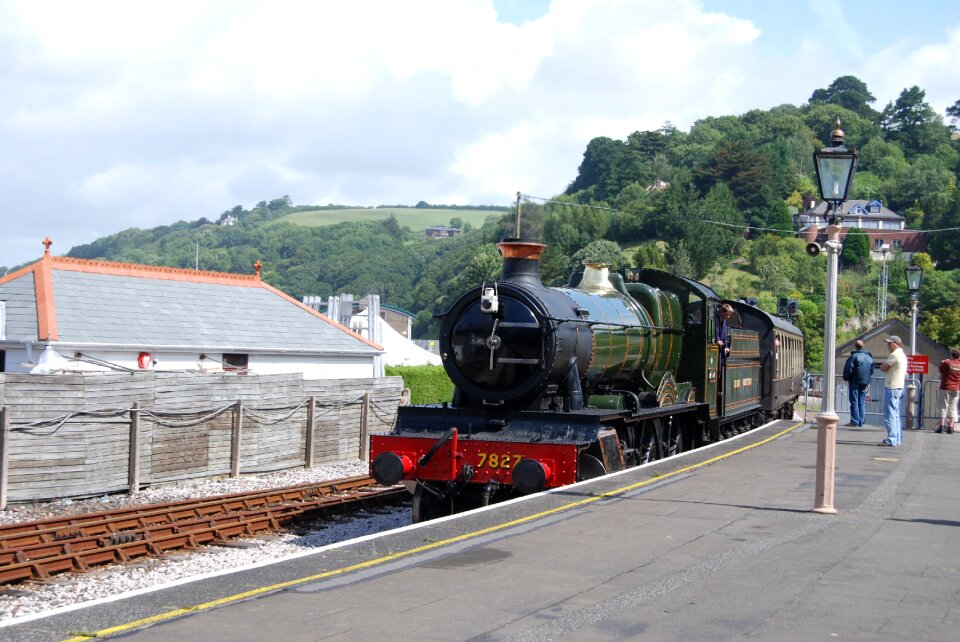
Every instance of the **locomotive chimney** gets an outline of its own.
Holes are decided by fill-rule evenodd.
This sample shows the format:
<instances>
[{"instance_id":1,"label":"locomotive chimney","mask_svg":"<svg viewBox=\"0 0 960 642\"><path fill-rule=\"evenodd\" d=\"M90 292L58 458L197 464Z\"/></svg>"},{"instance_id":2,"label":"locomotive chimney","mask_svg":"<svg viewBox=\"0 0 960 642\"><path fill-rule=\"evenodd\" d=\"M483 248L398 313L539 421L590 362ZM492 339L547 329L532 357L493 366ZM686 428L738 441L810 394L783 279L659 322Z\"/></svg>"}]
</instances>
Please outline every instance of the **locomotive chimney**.
<instances>
[{"instance_id":1,"label":"locomotive chimney","mask_svg":"<svg viewBox=\"0 0 960 642\"><path fill-rule=\"evenodd\" d=\"M542 287L540 276L540 256L546 245L537 242L519 239L503 239L497 246L503 257L502 280L523 283L534 286Z\"/></svg>"}]
</instances>

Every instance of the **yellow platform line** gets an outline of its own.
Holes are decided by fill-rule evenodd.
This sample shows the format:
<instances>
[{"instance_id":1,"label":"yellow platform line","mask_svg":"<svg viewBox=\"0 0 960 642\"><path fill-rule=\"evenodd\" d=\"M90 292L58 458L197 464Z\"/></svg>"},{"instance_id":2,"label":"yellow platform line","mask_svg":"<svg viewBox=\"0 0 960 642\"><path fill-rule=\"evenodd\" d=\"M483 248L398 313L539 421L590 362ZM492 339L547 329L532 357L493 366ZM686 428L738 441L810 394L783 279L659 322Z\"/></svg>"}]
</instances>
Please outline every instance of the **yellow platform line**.
<instances>
[{"instance_id":1,"label":"yellow platform line","mask_svg":"<svg viewBox=\"0 0 960 642\"><path fill-rule=\"evenodd\" d=\"M618 495L683 474L687 473L766 444L793 431L804 424L799 422L776 434L757 442L689 466L638 482L534 514L478 530L349 566L263 587L195 605L173 610L88 634L80 634L66 639L62 642L83 642L137 629L185 615L194 613L284 589L365 569L496 532Z\"/></svg>"}]
</instances>

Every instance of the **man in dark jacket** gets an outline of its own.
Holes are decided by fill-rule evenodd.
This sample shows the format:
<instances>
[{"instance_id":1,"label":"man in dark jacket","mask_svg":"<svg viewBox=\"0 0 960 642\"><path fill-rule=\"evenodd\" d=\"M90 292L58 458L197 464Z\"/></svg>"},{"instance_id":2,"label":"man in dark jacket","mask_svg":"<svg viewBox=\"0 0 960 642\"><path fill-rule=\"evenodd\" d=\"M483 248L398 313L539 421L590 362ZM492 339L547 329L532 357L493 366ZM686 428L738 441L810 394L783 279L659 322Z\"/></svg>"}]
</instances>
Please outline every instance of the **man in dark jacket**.
<instances>
[{"instance_id":1,"label":"man in dark jacket","mask_svg":"<svg viewBox=\"0 0 960 642\"><path fill-rule=\"evenodd\" d=\"M864 343L860 340L856 340L854 350L848 358L844 366L842 375L844 380L848 382L850 407L850 421L846 426L863 426L865 413L865 403L867 391L873 375L874 361L872 354L864 349Z\"/></svg>"}]
</instances>

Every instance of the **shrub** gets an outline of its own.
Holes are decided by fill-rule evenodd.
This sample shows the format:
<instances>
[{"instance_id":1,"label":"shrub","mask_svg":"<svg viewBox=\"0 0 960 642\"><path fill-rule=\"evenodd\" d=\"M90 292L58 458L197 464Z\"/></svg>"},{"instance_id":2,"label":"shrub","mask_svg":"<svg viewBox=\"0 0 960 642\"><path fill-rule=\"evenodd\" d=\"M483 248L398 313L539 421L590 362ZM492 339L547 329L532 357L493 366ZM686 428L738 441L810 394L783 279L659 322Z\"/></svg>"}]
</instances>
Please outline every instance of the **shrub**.
<instances>
[{"instance_id":1,"label":"shrub","mask_svg":"<svg viewBox=\"0 0 960 642\"><path fill-rule=\"evenodd\" d=\"M421 366L385 366L385 372L386 376L399 376L403 378L404 386L411 390L411 404L433 404L452 400L454 386L442 366L424 365Z\"/></svg>"}]
</instances>

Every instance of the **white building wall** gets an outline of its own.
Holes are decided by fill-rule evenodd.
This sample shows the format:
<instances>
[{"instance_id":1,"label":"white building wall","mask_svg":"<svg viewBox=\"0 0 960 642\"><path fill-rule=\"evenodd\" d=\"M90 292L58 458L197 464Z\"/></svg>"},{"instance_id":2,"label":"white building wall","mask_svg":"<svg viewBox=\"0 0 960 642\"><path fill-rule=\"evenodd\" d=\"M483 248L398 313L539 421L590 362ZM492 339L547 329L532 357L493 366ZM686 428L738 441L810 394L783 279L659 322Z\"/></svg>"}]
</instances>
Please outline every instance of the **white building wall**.
<instances>
[{"instance_id":1,"label":"white building wall","mask_svg":"<svg viewBox=\"0 0 960 642\"><path fill-rule=\"evenodd\" d=\"M248 367L251 372L259 375L272 374L302 373L304 379L330 379L369 378L374 376L374 355L359 356L267 354L249 353ZM157 371L186 371L212 373L222 371L222 353L216 352L155 351L145 350L153 356L154 363L150 369ZM75 371L88 372L100 372L109 371L106 367L74 359L75 353L134 370L140 370L137 361L140 351L128 350L102 350L53 345L54 349L67 361L65 367ZM30 355L23 344L8 344L0 346L6 353L6 372L28 373L37 362L44 348L39 344L34 344ZM208 359L200 360L200 354L208 355Z\"/></svg>"}]
</instances>

